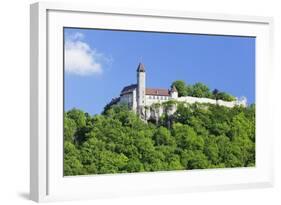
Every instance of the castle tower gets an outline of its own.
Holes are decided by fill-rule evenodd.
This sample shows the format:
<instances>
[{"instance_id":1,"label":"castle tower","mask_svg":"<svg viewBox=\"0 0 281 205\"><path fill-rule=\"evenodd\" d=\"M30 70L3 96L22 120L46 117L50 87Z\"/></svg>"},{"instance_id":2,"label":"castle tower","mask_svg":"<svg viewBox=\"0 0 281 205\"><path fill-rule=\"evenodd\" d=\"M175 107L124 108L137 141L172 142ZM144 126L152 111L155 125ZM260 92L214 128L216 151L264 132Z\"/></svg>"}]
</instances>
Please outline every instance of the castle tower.
<instances>
[{"instance_id":1,"label":"castle tower","mask_svg":"<svg viewBox=\"0 0 281 205\"><path fill-rule=\"evenodd\" d=\"M178 97L178 92L174 84L170 92L170 95L172 99L177 99Z\"/></svg>"},{"instance_id":2,"label":"castle tower","mask_svg":"<svg viewBox=\"0 0 281 205\"><path fill-rule=\"evenodd\" d=\"M146 87L145 83L146 79L145 72L145 68L143 64L141 62L138 66L137 71L137 110L140 115L142 109L146 104L146 97L145 99L146 94L145 93Z\"/></svg>"}]
</instances>

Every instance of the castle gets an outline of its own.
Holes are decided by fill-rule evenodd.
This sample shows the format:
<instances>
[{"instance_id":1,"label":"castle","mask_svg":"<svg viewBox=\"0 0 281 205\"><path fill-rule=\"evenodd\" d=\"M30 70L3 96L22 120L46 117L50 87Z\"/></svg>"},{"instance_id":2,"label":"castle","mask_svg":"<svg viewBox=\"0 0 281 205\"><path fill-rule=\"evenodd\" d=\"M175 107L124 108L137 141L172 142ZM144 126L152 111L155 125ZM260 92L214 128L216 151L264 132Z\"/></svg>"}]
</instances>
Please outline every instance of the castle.
<instances>
[{"instance_id":1,"label":"castle","mask_svg":"<svg viewBox=\"0 0 281 205\"><path fill-rule=\"evenodd\" d=\"M145 108L149 107L154 104L158 103L160 104L167 101L172 100L182 102L191 103L189 104L196 103L205 103L216 104L222 106L230 107L231 108L237 105L246 106L246 97L238 101L237 97L235 101L227 102L229 101L218 100L207 98L200 98L196 97L186 96L179 97L178 92L175 86L170 89L148 88L146 86L146 73L144 65L140 62L137 68L137 84L132 84L123 88L120 94L120 97L116 98L115 103L125 104L129 106L132 110L142 116L147 116Z\"/></svg>"}]
</instances>

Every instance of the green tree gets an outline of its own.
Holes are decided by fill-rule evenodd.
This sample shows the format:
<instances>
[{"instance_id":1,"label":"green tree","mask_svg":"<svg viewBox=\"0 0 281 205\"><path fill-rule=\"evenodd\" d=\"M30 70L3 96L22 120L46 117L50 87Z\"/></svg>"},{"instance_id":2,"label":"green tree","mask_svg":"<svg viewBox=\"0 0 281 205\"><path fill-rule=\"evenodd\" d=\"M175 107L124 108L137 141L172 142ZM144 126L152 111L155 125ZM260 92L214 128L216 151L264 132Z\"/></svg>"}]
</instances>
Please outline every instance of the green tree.
<instances>
[{"instance_id":1,"label":"green tree","mask_svg":"<svg viewBox=\"0 0 281 205\"><path fill-rule=\"evenodd\" d=\"M113 173L128 172L123 168L127 168L126 167L128 161L128 158L123 154L118 154L107 150L103 150L100 154L99 158L100 158L98 166L99 166L99 172L100 174Z\"/></svg>"},{"instance_id":2,"label":"green tree","mask_svg":"<svg viewBox=\"0 0 281 205\"><path fill-rule=\"evenodd\" d=\"M207 158L203 153L202 151L198 150L193 151L191 150L184 150L181 154L181 159L182 163L186 170L187 169L204 169L209 167L209 162Z\"/></svg>"},{"instance_id":3,"label":"green tree","mask_svg":"<svg viewBox=\"0 0 281 205\"><path fill-rule=\"evenodd\" d=\"M209 136L205 138L204 154L208 157L208 159L211 163L213 165L217 165L219 162L219 148L216 142L215 136Z\"/></svg>"},{"instance_id":4,"label":"green tree","mask_svg":"<svg viewBox=\"0 0 281 205\"><path fill-rule=\"evenodd\" d=\"M171 86L171 89L174 85L175 86L178 92L178 96L181 97L181 96L185 96L187 95L187 91L185 82L182 80L176 80L178 81L174 81Z\"/></svg>"},{"instance_id":5,"label":"green tree","mask_svg":"<svg viewBox=\"0 0 281 205\"><path fill-rule=\"evenodd\" d=\"M190 126L181 124L182 123L176 123L173 127L173 136L175 137L176 141L178 147L182 149L193 150L203 150L204 145L204 141L201 136L197 136L196 132Z\"/></svg>"},{"instance_id":6,"label":"green tree","mask_svg":"<svg viewBox=\"0 0 281 205\"><path fill-rule=\"evenodd\" d=\"M75 108L72 109L66 113L67 117L75 121L76 124L78 129L82 127L86 126L86 119L85 115L83 111Z\"/></svg>"},{"instance_id":7,"label":"green tree","mask_svg":"<svg viewBox=\"0 0 281 205\"><path fill-rule=\"evenodd\" d=\"M145 171L143 164L138 158L129 158L127 163L126 166L125 170L128 170L126 171L130 173L135 172L141 172Z\"/></svg>"},{"instance_id":8,"label":"green tree","mask_svg":"<svg viewBox=\"0 0 281 205\"><path fill-rule=\"evenodd\" d=\"M154 142L155 140L155 145L159 146L160 145L169 145L171 146L175 144L174 138L172 137L170 132L167 128L160 126L155 133L153 137Z\"/></svg>"},{"instance_id":9,"label":"green tree","mask_svg":"<svg viewBox=\"0 0 281 205\"><path fill-rule=\"evenodd\" d=\"M78 175L84 174L83 166L80 161L80 157L79 159L80 154L78 149L76 149L75 145L68 141L65 141L64 144L64 174L65 176Z\"/></svg>"},{"instance_id":10,"label":"green tree","mask_svg":"<svg viewBox=\"0 0 281 205\"><path fill-rule=\"evenodd\" d=\"M212 95L209 88L207 87L209 86L207 86L202 83L197 83L192 86L192 90L191 95L194 97L200 97L211 98Z\"/></svg>"},{"instance_id":11,"label":"green tree","mask_svg":"<svg viewBox=\"0 0 281 205\"><path fill-rule=\"evenodd\" d=\"M235 101L236 100L235 97L225 92L220 92L218 93L217 94L217 99L219 99L225 101Z\"/></svg>"},{"instance_id":12,"label":"green tree","mask_svg":"<svg viewBox=\"0 0 281 205\"><path fill-rule=\"evenodd\" d=\"M75 121L74 120L66 116L65 114L64 119L64 140L67 141L74 142L76 130L77 130Z\"/></svg>"}]
</instances>

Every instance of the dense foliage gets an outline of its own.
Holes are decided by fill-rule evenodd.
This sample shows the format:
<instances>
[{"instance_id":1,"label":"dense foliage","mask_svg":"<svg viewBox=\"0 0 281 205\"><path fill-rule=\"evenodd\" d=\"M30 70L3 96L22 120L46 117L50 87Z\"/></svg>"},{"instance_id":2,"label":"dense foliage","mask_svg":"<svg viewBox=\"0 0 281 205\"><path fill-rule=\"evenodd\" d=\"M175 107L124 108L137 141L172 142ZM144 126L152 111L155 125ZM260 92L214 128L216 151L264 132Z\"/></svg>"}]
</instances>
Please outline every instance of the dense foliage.
<instances>
[{"instance_id":1,"label":"dense foliage","mask_svg":"<svg viewBox=\"0 0 281 205\"><path fill-rule=\"evenodd\" d=\"M202 104L186 104L178 103L176 112L171 116L163 115L158 123L144 122L134 113L124 106L113 106L101 114L92 116L77 109L73 109L65 113L64 118L64 175L71 175L140 172L148 171L171 170L197 169L212 168L235 167L246 167L255 165L255 106L227 108L222 106Z\"/></svg>"},{"instance_id":2,"label":"dense foliage","mask_svg":"<svg viewBox=\"0 0 281 205\"><path fill-rule=\"evenodd\" d=\"M202 83L196 83L193 85L187 85L184 81L180 80L177 80L172 83L171 87L175 86L178 91L179 97L184 96L200 97L200 98L204 97L205 98L210 98L218 100L230 101L234 101L235 99L235 97L225 92L222 92L216 89L215 89L212 91L210 90L208 86L207 86Z\"/></svg>"}]
</instances>

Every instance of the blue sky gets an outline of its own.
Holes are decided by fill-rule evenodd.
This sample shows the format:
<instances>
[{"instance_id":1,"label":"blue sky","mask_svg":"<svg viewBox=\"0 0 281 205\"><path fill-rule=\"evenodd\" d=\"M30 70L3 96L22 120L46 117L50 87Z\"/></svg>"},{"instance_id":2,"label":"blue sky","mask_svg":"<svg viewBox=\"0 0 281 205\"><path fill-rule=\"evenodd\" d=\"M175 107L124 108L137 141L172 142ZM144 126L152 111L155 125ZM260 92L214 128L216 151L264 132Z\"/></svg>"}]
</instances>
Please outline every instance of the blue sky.
<instances>
[{"instance_id":1,"label":"blue sky","mask_svg":"<svg viewBox=\"0 0 281 205\"><path fill-rule=\"evenodd\" d=\"M75 107L83 110L91 114L97 114L101 112L106 104L114 97L118 97L122 88L129 84L136 83L136 70L140 60L146 66L146 79L147 87L164 88L169 88L171 84L174 80L183 80L188 84L193 84L197 82L201 82L207 85L211 89L218 89L239 97L245 96L250 104L255 102L255 38L247 37L203 35L177 34L142 32L117 31L88 29L75 29L65 28L64 32L65 44L65 76L64 95L65 111Z\"/></svg>"}]
</instances>

